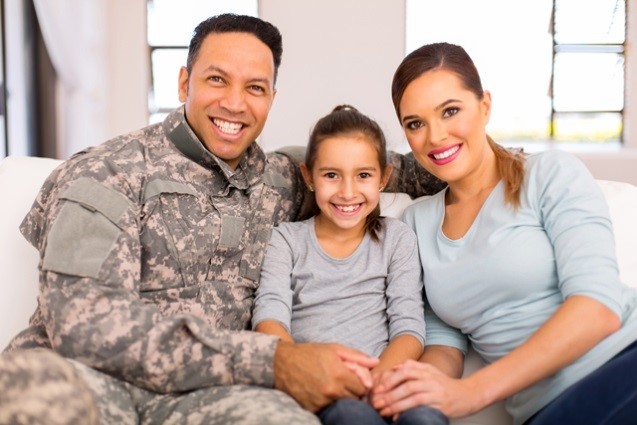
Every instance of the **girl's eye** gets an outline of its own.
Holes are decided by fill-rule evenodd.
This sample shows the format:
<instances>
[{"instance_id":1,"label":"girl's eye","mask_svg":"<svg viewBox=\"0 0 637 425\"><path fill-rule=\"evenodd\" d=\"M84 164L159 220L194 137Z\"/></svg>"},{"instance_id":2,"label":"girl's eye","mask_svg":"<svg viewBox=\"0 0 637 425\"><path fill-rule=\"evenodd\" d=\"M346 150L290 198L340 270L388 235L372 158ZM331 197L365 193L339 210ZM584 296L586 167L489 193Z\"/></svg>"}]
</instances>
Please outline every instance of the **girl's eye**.
<instances>
[{"instance_id":1,"label":"girl's eye","mask_svg":"<svg viewBox=\"0 0 637 425\"><path fill-rule=\"evenodd\" d=\"M450 117L456 115L459 111L460 109L457 107L450 107L446 109L445 109L443 113L443 117Z\"/></svg>"},{"instance_id":2,"label":"girl's eye","mask_svg":"<svg viewBox=\"0 0 637 425\"><path fill-rule=\"evenodd\" d=\"M363 172L359 174L359 177L363 179L366 179L372 177L371 173L367 172Z\"/></svg>"},{"instance_id":3,"label":"girl's eye","mask_svg":"<svg viewBox=\"0 0 637 425\"><path fill-rule=\"evenodd\" d=\"M329 179L332 179L337 177L336 173L332 172L326 172L324 176Z\"/></svg>"}]
</instances>

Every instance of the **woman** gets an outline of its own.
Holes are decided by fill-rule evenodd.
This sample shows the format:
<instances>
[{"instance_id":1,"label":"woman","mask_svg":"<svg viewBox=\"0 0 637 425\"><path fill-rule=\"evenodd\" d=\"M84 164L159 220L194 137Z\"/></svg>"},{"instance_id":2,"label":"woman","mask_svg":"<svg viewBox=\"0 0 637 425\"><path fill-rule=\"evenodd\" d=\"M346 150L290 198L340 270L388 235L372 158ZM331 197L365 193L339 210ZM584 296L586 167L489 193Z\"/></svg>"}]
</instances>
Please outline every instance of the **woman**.
<instances>
[{"instance_id":1,"label":"woman","mask_svg":"<svg viewBox=\"0 0 637 425\"><path fill-rule=\"evenodd\" d=\"M414 155L428 171L448 183L448 188L427 200L413 205L405 213L405 220L417 233L426 291L426 349L419 362L409 361L383 376L373 395L373 404L384 414L395 414L417 405L430 405L452 418L466 416L504 398L516 424L634 423L637 413L637 292L619 282L611 224L603 195L585 166L573 156L556 150L528 156L516 155L494 143L485 132L491 109L491 95L482 89L480 78L472 61L463 48L443 42L424 46L405 57L394 75L392 94L395 109ZM464 355L470 343L489 365L461 380Z\"/></svg>"}]
</instances>

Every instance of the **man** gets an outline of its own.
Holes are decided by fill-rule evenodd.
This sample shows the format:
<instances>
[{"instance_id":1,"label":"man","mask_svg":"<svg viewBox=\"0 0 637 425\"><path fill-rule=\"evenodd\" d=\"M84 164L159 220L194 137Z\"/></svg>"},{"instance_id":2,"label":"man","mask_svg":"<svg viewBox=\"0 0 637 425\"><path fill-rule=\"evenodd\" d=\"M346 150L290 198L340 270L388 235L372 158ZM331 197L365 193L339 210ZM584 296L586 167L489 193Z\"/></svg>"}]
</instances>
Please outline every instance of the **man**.
<instances>
[{"instance_id":1,"label":"man","mask_svg":"<svg viewBox=\"0 0 637 425\"><path fill-rule=\"evenodd\" d=\"M345 362L371 368L376 361L339 345L287 344L272 336L246 331L250 322L252 301L271 228L281 222L294 219L302 203L304 189L294 159L280 152L266 156L255 142L263 127L275 95L275 81L282 54L281 36L275 27L253 16L219 15L198 24L191 41L186 67L180 70L179 97L184 104L163 121L77 154L50 175L21 227L23 234L41 252L39 305L28 328L16 337L0 359L0 423L197 423L218 424L245 423L318 423L312 412L339 398L361 396L366 389ZM414 161L395 156L395 166L413 178L417 168ZM431 193L441 186L423 174L418 182L431 182ZM411 193L422 194L426 191L418 186Z\"/></svg>"}]
</instances>

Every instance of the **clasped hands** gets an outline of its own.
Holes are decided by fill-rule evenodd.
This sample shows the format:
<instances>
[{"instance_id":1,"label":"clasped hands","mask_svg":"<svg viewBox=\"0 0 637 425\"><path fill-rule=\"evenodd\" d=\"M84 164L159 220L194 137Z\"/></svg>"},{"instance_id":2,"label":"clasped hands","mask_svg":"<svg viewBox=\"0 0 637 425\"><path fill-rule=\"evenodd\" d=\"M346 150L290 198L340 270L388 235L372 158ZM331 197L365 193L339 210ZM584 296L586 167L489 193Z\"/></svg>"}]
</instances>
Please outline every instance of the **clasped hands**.
<instances>
[{"instance_id":1,"label":"clasped hands","mask_svg":"<svg viewBox=\"0 0 637 425\"><path fill-rule=\"evenodd\" d=\"M289 394L303 407L313 412L318 412L324 407L341 398L366 398L384 416L393 416L410 408L420 405L427 405L437 408L449 417L458 417L473 413L475 405L472 399L475 394L464 380L450 378L433 366L413 360L409 360L391 369L373 375L371 371L378 363L378 359L369 357L360 352L338 344L292 343L280 341L276 350L274 363L275 387Z\"/></svg>"}]
</instances>

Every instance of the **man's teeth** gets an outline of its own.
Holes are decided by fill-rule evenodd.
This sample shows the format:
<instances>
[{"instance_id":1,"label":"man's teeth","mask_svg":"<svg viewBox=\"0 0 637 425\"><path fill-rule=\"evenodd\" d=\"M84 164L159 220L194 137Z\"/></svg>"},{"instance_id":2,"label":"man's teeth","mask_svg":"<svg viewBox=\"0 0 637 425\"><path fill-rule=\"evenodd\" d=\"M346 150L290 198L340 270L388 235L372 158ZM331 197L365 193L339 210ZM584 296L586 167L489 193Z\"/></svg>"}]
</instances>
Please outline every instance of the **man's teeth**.
<instances>
[{"instance_id":1,"label":"man's teeth","mask_svg":"<svg viewBox=\"0 0 637 425\"><path fill-rule=\"evenodd\" d=\"M218 119L214 119L213 121L216 126L224 133L231 134L236 134L241 130L242 126L242 124L229 122Z\"/></svg>"},{"instance_id":2,"label":"man's teeth","mask_svg":"<svg viewBox=\"0 0 637 425\"><path fill-rule=\"evenodd\" d=\"M352 212L358 209L360 205L361 204L357 204L355 205L345 205L347 206L341 205L336 205L336 208L343 212Z\"/></svg>"},{"instance_id":3,"label":"man's teeth","mask_svg":"<svg viewBox=\"0 0 637 425\"><path fill-rule=\"evenodd\" d=\"M447 158L454 154L458 151L459 147L458 144L450 149L441 153L431 155L437 160L439 160Z\"/></svg>"}]
</instances>

